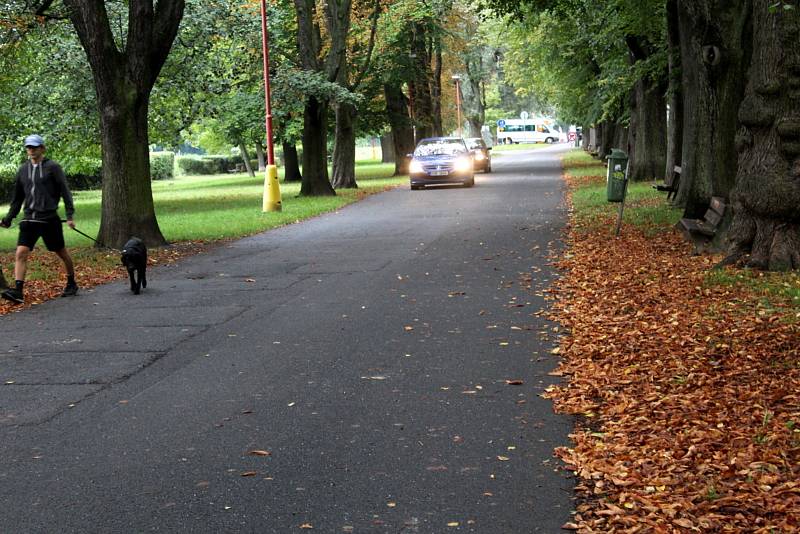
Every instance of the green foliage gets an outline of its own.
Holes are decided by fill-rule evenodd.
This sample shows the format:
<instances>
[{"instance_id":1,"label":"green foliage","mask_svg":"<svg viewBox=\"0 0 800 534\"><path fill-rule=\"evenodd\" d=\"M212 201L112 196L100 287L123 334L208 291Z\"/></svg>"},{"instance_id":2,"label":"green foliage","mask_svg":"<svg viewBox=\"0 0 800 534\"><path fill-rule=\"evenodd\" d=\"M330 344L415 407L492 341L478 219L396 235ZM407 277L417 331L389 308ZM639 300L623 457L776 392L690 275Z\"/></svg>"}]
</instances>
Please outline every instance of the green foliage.
<instances>
[{"instance_id":1,"label":"green foliage","mask_svg":"<svg viewBox=\"0 0 800 534\"><path fill-rule=\"evenodd\" d=\"M97 113L92 78L85 55L70 25L64 21L48 19L28 27L11 48L3 46L0 51L0 161L20 163L24 156L20 140L27 134L36 133L43 135L47 144L49 157L58 161L66 168L70 166L70 160L86 157L99 159L100 149Z\"/></svg>"},{"instance_id":2,"label":"green foliage","mask_svg":"<svg viewBox=\"0 0 800 534\"><path fill-rule=\"evenodd\" d=\"M219 156L180 156L175 159L178 169L182 175L213 175L226 173L235 170L237 165L241 163L241 158L217 155Z\"/></svg>"},{"instance_id":3,"label":"green foliage","mask_svg":"<svg viewBox=\"0 0 800 534\"><path fill-rule=\"evenodd\" d=\"M172 152L165 151L165 152L150 153L151 180L168 180L174 178L175 154Z\"/></svg>"},{"instance_id":4,"label":"green foliage","mask_svg":"<svg viewBox=\"0 0 800 534\"><path fill-rule=\"evenodd\" d=\"M0 201L5 203L10 201L11 193L12 195L16 174L16 170L7 166L2 166L0 169ZM4 216L6 212L2 212L0 216Z\"/></svg>"},{"instance_id":5,"label":"green foliage","mask_svg":"<svg viewBox=\"0 0 800 534\"><path fill-rule=\"evenodd\" d=\"M604 120L627 122L630 90L639 79L662 80L666 75L665 3L658 0L608 0L604 2L593 2L589 0L532 0L520 3L495 0L482 2L485 9L508 16L497 27L497 42L504 46L504 75L517 94L533 95L545 104L557 108L559 118L573 124L591 124Z\"/></svg>"}]
</instances>

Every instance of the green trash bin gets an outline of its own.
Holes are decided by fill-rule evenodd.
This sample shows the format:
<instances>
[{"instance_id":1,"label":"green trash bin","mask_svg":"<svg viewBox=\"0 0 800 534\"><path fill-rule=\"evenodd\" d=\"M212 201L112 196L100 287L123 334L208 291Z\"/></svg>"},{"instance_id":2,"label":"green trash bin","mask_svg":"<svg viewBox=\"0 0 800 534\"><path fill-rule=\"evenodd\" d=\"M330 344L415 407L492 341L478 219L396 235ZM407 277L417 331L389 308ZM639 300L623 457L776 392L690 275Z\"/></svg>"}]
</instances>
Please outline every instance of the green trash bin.
<instances>
[{"instance_id":1,"label":"green trash bin","mask_svg":"<svg viewBox=\"0 0 800 534\"><path fill-rule=\"evenodd\" d=\"M612 149L611 154L607 156L608 163L607 172L607 198L608 202L623 202L625 197L627 181L626 169L628 160L627 154L623 151L619 149Z\"/></svg>"}]
</instances>

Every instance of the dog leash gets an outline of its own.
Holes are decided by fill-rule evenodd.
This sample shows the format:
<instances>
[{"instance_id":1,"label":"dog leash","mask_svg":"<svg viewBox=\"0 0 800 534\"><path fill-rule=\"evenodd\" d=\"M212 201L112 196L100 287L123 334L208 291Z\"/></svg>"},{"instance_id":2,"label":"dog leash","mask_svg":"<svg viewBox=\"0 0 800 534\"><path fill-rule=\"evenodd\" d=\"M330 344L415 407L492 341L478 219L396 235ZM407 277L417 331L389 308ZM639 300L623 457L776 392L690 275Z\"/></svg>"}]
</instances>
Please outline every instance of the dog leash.
<instances>
[{"instance_id":1,"label":"dog leash","mask_svg":"<svg viewBox=\"0 0 800 534\"><path fill-rule=\"evenodd\" d=\"M121 252L121 251L112 247L107 246L91 236L83 232L75 227L71 227L72 230L94 242L102 248L105 248L117 252ZM23 222L44 222L42 221L33 221L24 219L8 227L9 230L19 226L19 223ZM65 219L60 219L60 223L65 223L68 221Z\"/></svg>"},{"instance_id":2,"label":"dog leash","mask_svg":"<svg viewBox=\"0 0 800 534\"><path fill-rule=\"evenodd\" d=\"M107 246L91 236L83 232L75 227L71 227L72 230L94 242L102 248L105 248L109 250L117 252L121 252L120 250ZM68 221L63 219L60 222L65 223Z\"/></svg>"}]
</instances>

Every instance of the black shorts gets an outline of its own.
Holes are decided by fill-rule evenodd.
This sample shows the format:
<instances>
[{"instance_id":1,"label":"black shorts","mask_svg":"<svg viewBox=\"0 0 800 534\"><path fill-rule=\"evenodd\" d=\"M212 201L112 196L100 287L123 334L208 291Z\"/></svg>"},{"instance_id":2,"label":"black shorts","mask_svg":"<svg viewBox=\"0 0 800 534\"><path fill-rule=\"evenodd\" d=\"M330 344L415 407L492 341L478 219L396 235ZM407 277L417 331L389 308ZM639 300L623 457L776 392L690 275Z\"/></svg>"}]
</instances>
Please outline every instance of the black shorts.
<instances>
[{"instance_id":1,"label":"black shorts","mask_svg":"<svg viewBox=\"0 0 800 534\"><path fill-rule=\"evenodd\" d=\"M36 221L24 220L19 223L19 234L17 246L26 246L32 250L40 236L43 240L48 251L57 252L65 247L62 225L59 218L42 221Z\"/></svg>"}]
</instances>

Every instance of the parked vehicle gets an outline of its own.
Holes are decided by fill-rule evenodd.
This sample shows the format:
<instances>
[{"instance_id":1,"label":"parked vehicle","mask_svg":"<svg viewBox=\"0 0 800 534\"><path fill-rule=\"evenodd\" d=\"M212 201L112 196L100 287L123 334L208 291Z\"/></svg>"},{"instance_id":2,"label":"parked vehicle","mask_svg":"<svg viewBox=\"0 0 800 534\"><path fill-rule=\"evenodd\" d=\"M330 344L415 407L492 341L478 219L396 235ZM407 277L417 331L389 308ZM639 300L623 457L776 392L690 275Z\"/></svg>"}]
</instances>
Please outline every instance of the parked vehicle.
<instances>
[{"instance_id":1,"label":"parked vehicle","mask_svg":"<svg viewBox=\"0 0 800 534\"><path fill-rule=\"evenodd\" d=\"M566 134L557 129L554 120L545 118L533 118L531 119L505 119L498 121L497 132L497 139L498 143L510 144L523 143L536 143L541 142L550 144L561 141L566 141Z\"/></svg>"},{"instance_id":2,"label":"parked vehicle","mask_svg":"<svg viewBox=\"0 0 800 534\"><path fill-rule=\"evenodd\" d=\"M412 155L409 170L410 186L412 190L421 188L425 186L459 183L466 187L474 186L473 157L463 139L452 137L434 137L421 140Z\"/></svg>"},{"instance_id":3,"label":"parked vehicle","mask_svg":"<svg viewBox=\"0 0 800 534\"><path fill-rule=\"evenodd\" d=\"M480 170L486 173L490 173L492 171L491 164L491 147L487 146L484 140L478 136L474 138L466 138L465 140L467 147L473 154L473 168L475 171Z\"/></svg>"}]
</instances>

